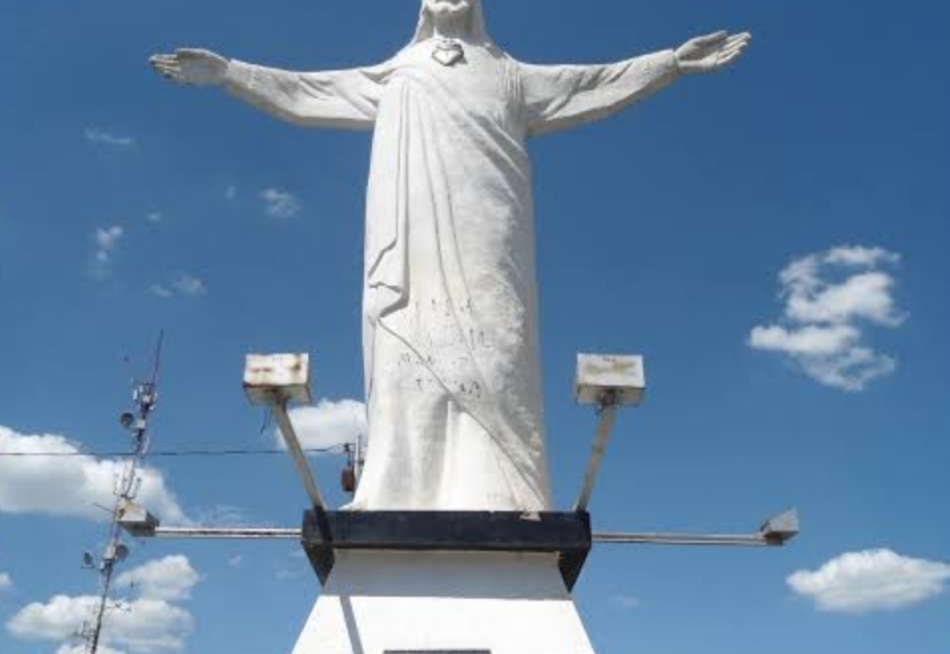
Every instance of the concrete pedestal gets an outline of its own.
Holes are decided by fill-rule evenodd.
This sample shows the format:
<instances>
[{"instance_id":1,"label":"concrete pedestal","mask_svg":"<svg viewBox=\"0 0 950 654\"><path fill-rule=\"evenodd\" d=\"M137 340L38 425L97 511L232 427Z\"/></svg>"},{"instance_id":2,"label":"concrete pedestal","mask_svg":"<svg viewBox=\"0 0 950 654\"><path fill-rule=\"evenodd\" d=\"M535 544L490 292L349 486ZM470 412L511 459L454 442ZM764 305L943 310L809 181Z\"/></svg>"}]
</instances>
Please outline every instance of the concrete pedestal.
<instances>
[{"instance_id":1,"label":"concrete pedestal","mask_svg":"<svg viewBox=\"0 0 950 654\"><path fill-rule=\"evenodd\" d=\"M595 654L560 572L556 554L500 552L415 552L339 550L334 569L299 638L293 654L372 654L457 651L499 654Z\"/></svg>"}]
</instances>

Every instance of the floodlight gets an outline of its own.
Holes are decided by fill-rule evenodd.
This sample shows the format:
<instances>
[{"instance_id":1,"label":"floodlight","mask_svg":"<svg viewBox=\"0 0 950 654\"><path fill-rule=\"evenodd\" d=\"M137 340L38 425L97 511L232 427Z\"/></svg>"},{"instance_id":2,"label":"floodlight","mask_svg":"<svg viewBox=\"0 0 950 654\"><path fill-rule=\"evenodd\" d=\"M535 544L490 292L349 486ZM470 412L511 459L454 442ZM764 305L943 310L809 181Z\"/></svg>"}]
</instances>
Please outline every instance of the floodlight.
<instances>
[{"instance_id":1,"label":"floodlight","mask_svg":"<svg viewBox=\"0 0 950 654\"><path fill-rule=\"evenodd\" d=\"M797 536L800 530L800 524L797 510L792 509L766 521L760 528L759 533L770 545L783 545L796 536Z\"/></svg>"},{"instance_id":2,"label":"floodlight","mask_svg":"<svg viewBox=\"0 0 950 654\"><path fill-rule=\"evenodd\" d=\"M309 354L275 354L271 355L251 354L246 355L243 386L251 404L270 406L293 401L307 404L311 402Z\"/></svg>"},{"instance_id":3,"label":"floodlight","mask_svg":"<svg viewBox=\"0 0 950 654\"><path fill-rule=\"evenodd\" d=\"M119 421L122 426L127 429L131 429L135 423L135 416L129 412L125 412L120 415Z\"/></svg>"},{"instance_id":4,"label":"floodlight","mask_svg":"<svg viewBox=\"0 0 950 654\"><path fill-rule=\"evenodd\" d=\"M154 535L155 529L159 526L160 522L158 518L152 514L143 507L131 502L127 502L120 510L118 524L121 527L134 537L146 537Z\"/></svg>"},{"instance_id":5,"label":"floodlight","mask_svg":"<svg viewBox=\"0 0 950 654\"><path fill-rule=\"evenodd\" d=\"M243 385L247 396L252 404L270 407L276 420L281 434L312 504L317 511L326 511L326 505L307 460L288 413L288 404L292 402L311 403L309 354L276 354L272 355L248 354L246 360Z\"/></svg>"},{"instance_id":6,"label":"floodlight","mask_svg":"<svg viewBox=\"0 0 950 654\"><path fill-rule=\"evenodd\" d=\"M575 397L580 404L607 405L639 405L646 387L643 357L633 355L618 355L578 354L575 383Z\"/></svg>"},{"instance_id":7,"label":"floodlight","mask_svg":"<svg viewBox=\"0 0 950 654\"><path fill-rule=\"evenodd\" d=\"M574 507L576 512L586 512L598 473L601 460L605 452L619 406L639 406L646 386L643 357L634 355L616 355L578 354L575 378L575 397L580 404L597 405L600 412L593 448L579 495Z\"/></svg>"}]
</instances>

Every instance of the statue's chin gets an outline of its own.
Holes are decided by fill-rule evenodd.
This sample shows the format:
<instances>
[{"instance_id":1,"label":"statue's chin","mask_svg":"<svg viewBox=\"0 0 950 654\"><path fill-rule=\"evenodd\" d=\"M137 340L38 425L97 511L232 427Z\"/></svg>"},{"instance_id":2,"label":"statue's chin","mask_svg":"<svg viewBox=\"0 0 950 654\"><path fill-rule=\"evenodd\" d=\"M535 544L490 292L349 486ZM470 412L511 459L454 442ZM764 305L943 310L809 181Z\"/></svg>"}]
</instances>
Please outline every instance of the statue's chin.
<instances>
[{"instance_id":1,"label":"statue's chin","mask_svg":"<svg viewBox=\"0 0 950 654\"><path fill-rule=\"evenodd\" d=\"M434 20L438 21L442 20L451 21L457 20L464 15L468 13L471 7L470 3L466 0L460 1L444 0L427 3L427 9Z\"/></svg>"}]
</instances>

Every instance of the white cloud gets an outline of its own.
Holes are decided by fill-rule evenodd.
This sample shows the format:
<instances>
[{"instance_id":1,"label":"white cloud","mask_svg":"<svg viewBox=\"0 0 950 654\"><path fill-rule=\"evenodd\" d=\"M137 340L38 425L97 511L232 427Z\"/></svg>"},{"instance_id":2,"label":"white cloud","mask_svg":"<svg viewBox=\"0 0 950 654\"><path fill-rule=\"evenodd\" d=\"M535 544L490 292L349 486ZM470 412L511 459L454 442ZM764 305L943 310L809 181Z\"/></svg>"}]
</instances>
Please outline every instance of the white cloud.
<instances>
[{"instance_id":1,"label":"white cloud","mask_svg":"<svg viewBox=\"0 0 950 654\"><path fill-rule=\"evenodd\" d=\"M106 617L103 639L108 646L126 648L133 652L145 654L162 651L176 651L184 648L186 638L194 629L194 620L189 612L166 601L154 599L139 599L131 602L122 602L121 607L110 611ZM91 596L73 597L60 595L54 597L46 604L32 603L22 609L7 622L7 630L19 639L65 641L74 635L91 616L98 598Z\"/></svg>"},{"instance_id":2,"label":"white cloud","mask_svg":"<svg viewBox=\"0 0 950 654\"><path fill-rule=\"evenodd\" d=\"M135 143L134 139L130 137L116 135L95 127L85 128L84 135L87 141L93 145L98 146L105 146L117 149L127 149L133 147Z\"/></svg>"},{"instance_id":3,"label":"white cloud","mask_svg":"<svg viewBox=\"0 0 950 654\"><path fill-rule=\"evenodd\" d=\"M0 451L12 454L25 454L30 456L0 456L0 512L19 514L32 513L99 520L109 516L94 505L112 506L115 500L113 492L116 479L123 473L124 465L122 461L101 459L81 454L78 446L61 435L23 435L0 425ZM140 470L141 485L137 501L161 518L165 524L188 522L184 512L167 486L161 471L146 466ZM32 456L39 453L53 453L61 456Z\"/></svg>"},{"instance_id":4,"label":"white cloud","mask_svg":"<svg viewBox=\"0 0 950 654\"><path fill-rule=\"evenodd\" d=\"M851 276L842 283L823 286L821 290L813 289L803 293L792 291L787 299L786 316L793 321L803 323L823 323L846 324L858 319L864 319L877 324L888 326L898 326L904 318L896 313L892 293L894 281L890 275L882 272L868 272Z\"/></svg>"},{"instance_id":5,"label":"white cloud","mask_svg":"<svg viewBox=\"0 0 950 654\"><path fill-rule=\"evenodd\" d=\"M192 297L204 295L208 292L206 284L203 280L186 273L182 273L172 281L172 286L179 294Z\"/></svg>"},{"instance_id":6,"label":"white cloud","mask_svg":"<svg viewBox=\"0 0 950 654\"><path fill-rule=\"evenodd\" d=\"M157 211L147 214L146 219L149 222L153 224L158 224L164 221L164 217L162 213Z\"/></svg>"},{"instance_id":7,"label":"white cloud","mask_svg":"<svg viewBox=\"0 0 950 654\"><path fill-rule=\"evenodd\" d=\"M189 599L191 590L199 580L199 576L186 556L174 555L150 562L121 574L116 580L117 586L131 586L142 599L177 601Z\"/></svg>"},{"instance_id":8,"label":"white cloud","mask_svg":"<svg viewBox=\"0 0 950 654\"><path fill-rule=\"evenodd\" d=\"M800 362L805 372L815 380L828 386L849 391L861 391L874 379L887 376L897 370L897 361L892 357L880 354L867 347L852 347L839 354L823 357L805 357Z\"/></svg>"},{"instance_id":9,"label":"white cloud","mask_svg":"<svg viewBox=\"0 0 950 654\"><path fill-rule=\"evenodd\" d=\"M870 248L859 246L841 246L829 250L826 254L827 263L846 265L858 267L862 266L873 267L885 263L895 264L900 262L900 256L878 247Z\"/></svg>"},{"instance_id":10,"label":"white cloud","mask_svg":"<svg viewBox=\"0 0 950 654\"><path fill-rule=\"evenodd\" d=\"M54 654L86 654L87 650L86 646L83 644L72 645L68 644L64 644L59 647ZM109 647L105 646L100 643L97 650L98 654L125 654L125 652Z\"/></svg>"},{"instance_id":11,"label":"white cloud","mask_svg":"<svg viewBox=\"0 0 950 654\"><path fill-rule=\"evenodd\" d=\"M176 296L197 297L208 294L208 288L205 281L197 277L187 273L182 273L167 283L157 283L150 286L149 291L151 294L164 299L168 299Z\"/></svg>"},{"instance_id":12,"label":"white cloud","mask_svg":"<svg viewBox=\"0 0 950 654\"><path fill-rule=\"evenodd\" d=\"M243 560L243 555L234 555L227 559L227 564L229 567L236 568L241 567Z\"/></svg>"},{"instance_id":13,"label":"white cloud","mask_svg":"<svg viewBox=\"0 0 950 654\"><path fill-rule=\"evenodd\" d=\"M119 241L124 234L124 229L120 226L116 225L105 228L98 228L94 235L94 241L96 245L96 261L102 264L106 264L110 261Z\"/></svg>"},{"instance_id":14,"label":"white cloud","mask_svg":"<svg viewBox=\"0 0 950 654\"><path fill-rule=\"evenodd\" d=\"M290 582L299 579L302 575L301 571L297 570L292 570L285 568L281 568L275 574L275 579L280 582Z\"/></svg>"},{"instance_id":15,"label":"white cloud","mask_svg":"<svg viewBox=\"0 0 950 654\"><path fill-rule=\"evenodd\" d=\"M8 573L0 572L0 592L12 588L13 584L12 578Z\"/></svg>"},{"instance_id":16,"label":"white cloud","mask_svg":"<svg viewBox=\"0 0 950 654\"><path fill-rule=\"evenodd\" d=\"M748 342L751 347L783 354L801 370L820 383L847 391L862 391L871 380L891 374L898 367L895 358L877 352L866 344L865 325L893 328L901 325L907 316L897 308L894 294L895 278L882 268L899 264L900 256L883 249L858 246L841 246L793 260L779 275L784 303L783 319L778 323L758 326L752 329Z\"/></svg>"},{"instance_id":17,"label":"white cloud","mask_svg":"<svg viewBox=\"0 0 950 654\"><path fill-rule=\"evenodd\" d=\"M639 597L627 594L621 594L614 597L614 602L623 609L630 610L635 609L640 607L642 603Z\"/></svg>"},{"instance_id":18,"label":"white cloud","mask_svg":"<svg viewBox=\"0 0 950 654\"><path fill-rule=\"evenodd\" d=\"M268 215L274 218L285 219L293 217L299 214L302 208L300 201L295 195L288 191L275 188L269 188L264 190L259 194L265 205L265 209Z\"/></svg>"},{"instance_id":19,"label":"white cloud","mask_svg":"<svg viewBox=\"0 0 950 654\"><path fill-rule=\"evenodd\" d=\"M364 403L347 399L335 402L323 399L316 406L296 408L289 413L302 446L306 449L321 449L332 448L355 442L358 437L367 435L366 409ZM276 430L275 438L280 447L284 446L280 433Z\"/></svg>"},{"instance_id":20,"label":"white cloud","mask_svg":"<svg viewBox=\"0 0 950 654\"><path fill-rule=\"evenodd\" d=\"M766 327L755 327L750 337L751 346L761 349L807 356L830 356L847 349L860 339L861 334L859 330L848 325L811 325L796 329L789 329L781 326L774 325Z\"/></svg>"},{"instance_id":21,"label":"white cloud","mask_svg":"<svg viewBox=\"0 0 950 654\"><path fill-rule=\"evenodd\" d=\"M950 580L950 565L943 563L905 557L886 549L847 553L829 561L816 571L801 570L789 576L787 582L798 593L814 600L818 610L858 615L878 611L897 610L929 600L941 594Z\"/></svg>"},{"instance_id":22,"label":"white cloud","mask_svg":"<svg viewBox=\"0 0 950 654\"><path fill-rule=\"evenodd\" d=\"M149 291L151 294L161 298L168 299L174 297L174 292L166 286L162 284L154 284L149 287Z\"/></svg>"}]
</instances>

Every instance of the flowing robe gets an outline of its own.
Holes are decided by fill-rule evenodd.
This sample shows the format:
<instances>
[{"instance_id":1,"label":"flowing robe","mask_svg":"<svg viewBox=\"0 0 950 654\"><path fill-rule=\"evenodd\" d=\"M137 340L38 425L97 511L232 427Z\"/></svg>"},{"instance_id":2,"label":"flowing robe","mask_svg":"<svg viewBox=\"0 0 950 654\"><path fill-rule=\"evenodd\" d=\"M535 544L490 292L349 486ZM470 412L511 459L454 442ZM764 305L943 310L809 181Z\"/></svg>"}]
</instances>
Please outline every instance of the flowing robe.
<instances>
[{"instance_id":1,"label":"flowing robe","mask_svg":"<svg viewBox=\"0 0 950 654\"><path fill-rule=\"evenodd\" d=\"M612 114L674 80L678 70L672 50L607 65L549 66L521 64L492 46L465 45L465 60L446 67L433 59L431 41L412 45L382 66L302 74L231 61L226 88L233 94L278 117L306 126L375 130L366 207L364 313L364 357L369 433L369 451L352 510L550 510L551 496L543 435L531 168L525 145L527 137L564 129Z\"/></svg>"}]
</instances>

